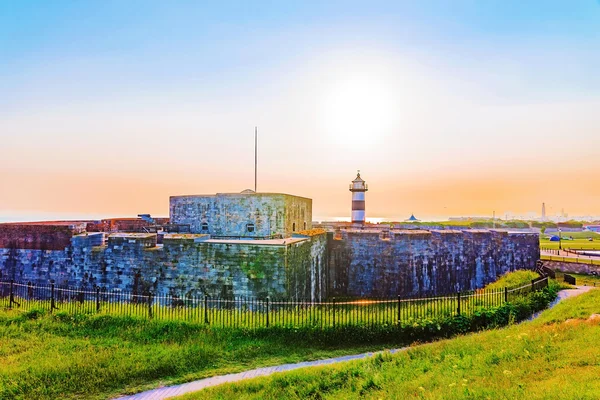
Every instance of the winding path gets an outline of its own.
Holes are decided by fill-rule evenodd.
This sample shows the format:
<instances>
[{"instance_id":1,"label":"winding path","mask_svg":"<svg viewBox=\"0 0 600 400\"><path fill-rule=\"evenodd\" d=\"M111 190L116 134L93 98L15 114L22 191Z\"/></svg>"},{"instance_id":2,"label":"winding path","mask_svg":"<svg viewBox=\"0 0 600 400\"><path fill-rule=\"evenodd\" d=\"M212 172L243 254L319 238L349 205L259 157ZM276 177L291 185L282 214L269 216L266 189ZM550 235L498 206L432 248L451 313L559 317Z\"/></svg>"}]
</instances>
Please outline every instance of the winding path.
<instances>
[{"instance_id":1,"label":"winding path","mask_svg":"<svg viewBox=\"0 0 600 400\"><path fill-rule=\"evenodd\" d=\"M182 395L225 383L234 382L272 374L280 372L289 371L301 368L325 365L370 357L381 352L369 352L356 355L351 355L320 360L281 365L277 366L260 368L238 373L206 378L178 385L163 387L143 392L129 396L119 397L118 400L160 400ZM593 289L592 287L578 286L577 289L563 290L558 293L558 298L548 307L550 308L554 306L559 302L565 299L579 295ZM406 349L406 347L397 349L387 350L391 353L395 353ZM536 318L541 312L537 312L530 319Z\"/></svg>"}]
</instances>

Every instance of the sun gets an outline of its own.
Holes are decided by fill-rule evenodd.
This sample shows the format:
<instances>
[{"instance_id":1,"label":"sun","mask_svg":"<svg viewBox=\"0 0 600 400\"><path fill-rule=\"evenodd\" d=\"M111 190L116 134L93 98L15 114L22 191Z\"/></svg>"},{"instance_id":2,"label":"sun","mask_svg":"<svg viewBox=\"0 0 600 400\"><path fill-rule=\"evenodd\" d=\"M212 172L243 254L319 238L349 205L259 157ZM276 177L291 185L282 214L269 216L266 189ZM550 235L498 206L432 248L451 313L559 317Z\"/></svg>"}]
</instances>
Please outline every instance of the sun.
<instances>
[{"instance_id":1,"label":"sun","mask_svg":"<svg viewBox=\"0 0 600 400\"><path fill-rule=\"evenodd\" d=\"M334 145L344 149L352 149L379 144L388 135L393 134L398 127L401 110L398 100L399 96L395 91L392 79L387 79L375 71L371 73L363 72L343 75L326 85L326 92L322 98L321 117L322 128L328 138Z\"/></svg>"}]
</instances>

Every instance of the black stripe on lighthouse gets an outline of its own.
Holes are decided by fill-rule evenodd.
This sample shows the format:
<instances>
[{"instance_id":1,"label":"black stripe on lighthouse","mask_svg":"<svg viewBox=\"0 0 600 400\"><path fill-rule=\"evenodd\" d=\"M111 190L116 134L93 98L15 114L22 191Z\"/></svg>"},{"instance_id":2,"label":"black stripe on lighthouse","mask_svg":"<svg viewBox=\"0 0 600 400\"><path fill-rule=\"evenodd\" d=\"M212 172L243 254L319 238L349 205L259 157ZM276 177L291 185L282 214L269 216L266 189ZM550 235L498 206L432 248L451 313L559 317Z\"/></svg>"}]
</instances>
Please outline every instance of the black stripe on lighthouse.
<instances>
[{"instance_id":1,"label":"black stripe on lighthouse","mask_svg":"<svg viewBox=\"0 0 600 400\"><path fill-rule=\"evenodd\" d=\"M361 210L365 211L365 200L353 200L352 203L352 210L360 211Z\"/></svg>"}]
</instances>

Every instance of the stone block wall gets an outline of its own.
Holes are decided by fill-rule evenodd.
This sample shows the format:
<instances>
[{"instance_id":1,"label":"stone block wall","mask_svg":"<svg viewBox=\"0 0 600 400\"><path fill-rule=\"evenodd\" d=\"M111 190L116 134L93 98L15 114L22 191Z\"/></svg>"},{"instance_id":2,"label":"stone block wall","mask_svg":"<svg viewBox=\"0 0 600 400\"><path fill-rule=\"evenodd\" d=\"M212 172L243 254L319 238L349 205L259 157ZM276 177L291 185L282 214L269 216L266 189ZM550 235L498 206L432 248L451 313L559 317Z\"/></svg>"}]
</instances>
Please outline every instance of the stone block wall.
<instances>
[{"instance_id":1,"label":"stone block wall","mask_svg":"<svg viewBox=\"0 0 600 400\"><path fill-rule=\"evenodd\" d=\"M270 241L225 241L219 242L209 241L205 235L165 235L162 246L156 245L156 234L115 234L110 236L106 246L94 246L97 242L95 235L80 235L73 238L71 245L61 250L16 249L0 248L0 278L45 285L52 281L59 286L80 287L90 289L99 286L112 290L117 289L140 294L150 290L157 294L182 296L207 294L213 297L264 297L268 296L284 297L297 296L303 298L321 299L326 296L325 277L325 256L326 234L322 232L299 241L291 240L274 244Z\"/></svg>"},{"instance_id":2,"label":"stone block wall","mask_svg":"<svg viewBox=\"0 0 600 400\"><path fill-rule=\"evenodd\" d=\"M600 265L595 265L587 263L562 262L560 261L551 261L543 260L544 266L545 266L553 270L568 273L591 274L600 275Z\"/></svg>"},{"instance_id":3,"label":"stone block wall","mask_svg":"<svg viewBox=\"0 0 600 400\"><path fill-rule=\"evenodd\" d=\"M535 263L539 258L539 240L537 235L527 234L512 234L494 231L424 231L416 230L381 232L383 231L350 231L328 234L329 294L340 296L412 296L442 294L479 288L494 280L501 274L518 269L535 269Z\"/></svg>"},{"instance_id":4,"label":"stone block wall","mask_svg":"<svg viewBox=\"0 0 600 400\"><path fill-rule=\"evenodd\" d=\"M270 296L317 300L330 296L413 296L449 293L480 288L504 273L518 269L535 269L535 263L539 258L539 240L537 235L494 231L461 231L343 230L335 234L315 229L300 232L289 238L278 240L216 240L201 234L164 234L162 245L157 245L157 234L114 234L109 236L107 245L100 245L102 234L74 235L65 248L62 241L56 249L0 247L0 278L43 284L53 281L57 284L90 289L97 286L140 293L150 290L156 293L182 296L207 294L219 297L243 296L256 297Z\"/></svg>"},{"instance_id":5,"label":"stone block wall","mask_svg":"<svg viewBox=\"0 0 600 400\"><path fill-rule=\"evenodd\" d=\"M283 194L261 193L220 194L207 196L171 196L170 201L170 221L175 224L186 224L190 226L190 232L210 234L214 236L259 237L269 237L275 235L287 237L296 232L312 228L312 199ZM252 232L247 228L250 223L253 227Z\"/></svg>"},{"instance_id":6,"label":"stone block wall","mask_svg":"<svg viewBox=\"0 0 600 400\"><path fill-rule=\"evenodd\" d=\"M153 224L141 218L111 218L97 221L88 221L86 228L87 232L105 232L109 233L116 232L144 232L144 229L151 227L155 224L162 225L170 223L168 218L153 218L154 222Z\"/></svg>"},{"instance_id":7,"label":"stone block wall","mask_svg":"<svg viewBox=\"0 0 600 400\"><path fill-rule=\"evenodd\" d=\"M61 225L33 224L0 224L0 248L10 248L44 250L63 250L70 245L71 239L74 235L85 231L85 223L81 224Z\"/></svg>"}]
</instances>

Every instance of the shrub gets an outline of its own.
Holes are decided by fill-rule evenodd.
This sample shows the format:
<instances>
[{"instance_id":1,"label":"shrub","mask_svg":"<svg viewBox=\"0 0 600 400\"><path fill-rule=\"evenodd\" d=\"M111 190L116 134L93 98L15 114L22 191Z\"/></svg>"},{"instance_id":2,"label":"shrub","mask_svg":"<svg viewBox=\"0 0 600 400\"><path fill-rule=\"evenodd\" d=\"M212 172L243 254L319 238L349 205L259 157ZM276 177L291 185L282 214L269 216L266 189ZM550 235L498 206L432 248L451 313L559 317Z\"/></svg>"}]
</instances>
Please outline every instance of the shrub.
<instances>
[{"instance_id":1,"label":"shrub","mask_svg":"<svg viewBox=\"0 0 600 400\"><path fill-rule=\"evenodd\" d=\"M34 308L29 310L22 313L21 316L25 319L31 320L35 320L45 315L46 313L47 312L43 309L39 308Z\"/></svg>"}]
</instances>

